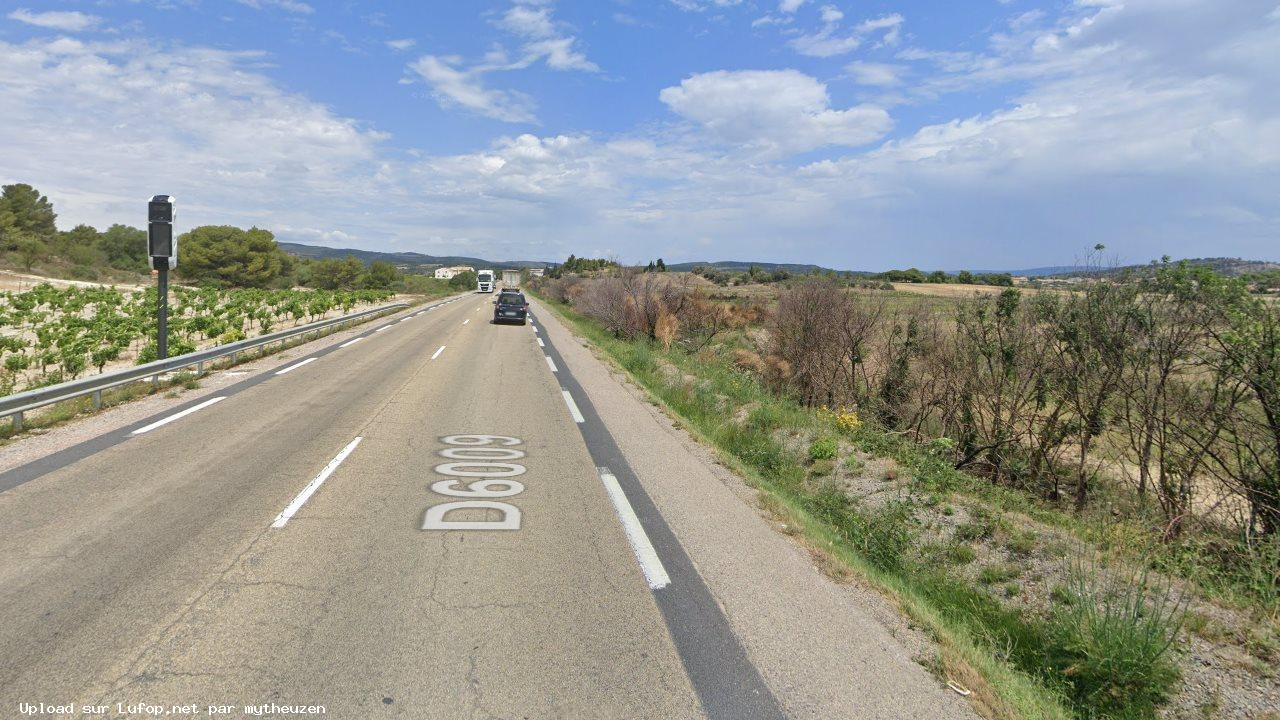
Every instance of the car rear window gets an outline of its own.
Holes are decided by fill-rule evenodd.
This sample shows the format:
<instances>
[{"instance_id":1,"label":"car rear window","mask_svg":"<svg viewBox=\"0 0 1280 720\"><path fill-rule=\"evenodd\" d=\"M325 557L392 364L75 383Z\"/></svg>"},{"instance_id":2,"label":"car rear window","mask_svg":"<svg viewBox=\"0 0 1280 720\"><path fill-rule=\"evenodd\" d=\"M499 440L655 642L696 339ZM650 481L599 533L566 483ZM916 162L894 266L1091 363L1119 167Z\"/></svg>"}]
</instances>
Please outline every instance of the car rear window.
<instances>
[{"instance_id":1,"label":"car rear window","mask_svg":"<svg viewBox=\"0 0 1280 720\"><path fill-rule=\"evenodd\" d=\"M519 294L507 294L505 293L500 295L498 300L500 305L516 305L523 306L525 303L525 299L523 295Z\"/></svg>"}]
</instances>

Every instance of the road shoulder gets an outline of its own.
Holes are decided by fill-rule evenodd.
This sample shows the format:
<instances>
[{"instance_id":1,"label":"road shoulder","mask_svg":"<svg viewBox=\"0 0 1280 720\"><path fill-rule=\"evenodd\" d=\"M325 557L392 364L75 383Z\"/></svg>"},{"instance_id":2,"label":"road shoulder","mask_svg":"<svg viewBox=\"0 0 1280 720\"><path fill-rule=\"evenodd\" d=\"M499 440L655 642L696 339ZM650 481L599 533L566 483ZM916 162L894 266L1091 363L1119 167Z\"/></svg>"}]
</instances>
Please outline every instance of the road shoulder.
<instances>
[{"instance_id":1,"label":"road shoulder","mask_svg":"<svg viewBox=\"0 0 1280 720\"><path fill-rule=\"evenodd\" d=\"M678 538L721 607L751 659L791 718L850 716L873 718L975 717L969 705L914 660L928 661L936 652L921 634L913 631L885 598L865 587L834 582L818 570L811 555L779 532L776 523L762 517L755 491L717 462L713 453L674 424L648 397L542 306L536 316L596 408L646 490Z\"/></svg>"}]
</instances>

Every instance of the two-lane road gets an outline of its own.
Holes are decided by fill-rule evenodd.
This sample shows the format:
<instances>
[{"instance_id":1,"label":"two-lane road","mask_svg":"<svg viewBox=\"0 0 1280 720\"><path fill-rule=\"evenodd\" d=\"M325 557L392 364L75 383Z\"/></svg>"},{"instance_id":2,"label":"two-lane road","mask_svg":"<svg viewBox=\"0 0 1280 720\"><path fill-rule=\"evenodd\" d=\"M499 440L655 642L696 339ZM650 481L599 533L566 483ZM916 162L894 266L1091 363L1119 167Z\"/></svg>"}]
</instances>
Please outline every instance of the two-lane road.
<instances>
[{"instance_id":1,"label":"two-lane road","mask_svg":"<svg viewBox=\"0 0 1280 720\"><path fill-rule=\"evenodd\" d=\"M244 388L132 426L83 456L7 473L15 486L0 494L0 701L7 715L21 703L103 704L116 717L116 703L161 705L323 705L335 717L779 717L779 710L701 580L630 474L601 425L542 335L531 327L489 325L490 297L472 295L381 321L359 336L245 382Z\"/></svg>"}]
</instances>

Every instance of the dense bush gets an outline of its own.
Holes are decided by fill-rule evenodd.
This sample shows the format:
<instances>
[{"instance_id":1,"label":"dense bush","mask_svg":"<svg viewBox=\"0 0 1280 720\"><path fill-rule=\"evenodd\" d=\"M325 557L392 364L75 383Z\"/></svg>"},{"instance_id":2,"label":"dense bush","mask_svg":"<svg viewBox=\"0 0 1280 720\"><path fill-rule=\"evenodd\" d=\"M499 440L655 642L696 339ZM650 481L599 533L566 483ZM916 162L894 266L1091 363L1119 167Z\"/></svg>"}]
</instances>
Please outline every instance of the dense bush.
<instances>
[{"instance_id":1,"label":"dense bush","mask_svg":"<svg viewBox=\"0 0 1280 720\"><path fill-rule=\"evenodd\" d=\"M221 287L243 287L266 288L291 270L293 259L278 248L271 232L257 227L245 230L231 226L200 226L179 236L179 276L190 281Z\"/></svg>"}]
</instances>

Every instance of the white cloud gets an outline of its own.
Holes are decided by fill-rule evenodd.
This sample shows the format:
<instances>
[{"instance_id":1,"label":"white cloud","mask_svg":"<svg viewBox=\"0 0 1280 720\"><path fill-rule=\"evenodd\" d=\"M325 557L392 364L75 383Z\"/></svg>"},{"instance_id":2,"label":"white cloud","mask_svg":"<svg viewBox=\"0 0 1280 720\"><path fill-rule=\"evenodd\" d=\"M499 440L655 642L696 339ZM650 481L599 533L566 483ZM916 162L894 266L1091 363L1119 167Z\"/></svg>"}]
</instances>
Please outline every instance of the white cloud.
<instances>
[{"instance_id":1,"label":"white cloud","mask_svg":"<svg viewBox=\"0 0 1280 720\"><path fill-rule=\"evenodd\" d=\"M564 34L553 18L550 4L537 0L517 0L496 22L498 27L522 39L518 57L512 59L502 45L493 46L481 61L468 66L459 57L422 56L408 66L409 71L432 86L434 96L443 107L461 107L487 117L508 122L536 122L533 99L522 92L492 89L485 86L485 77L492 74L527 69L541 60L550 70L596 72L601 69L576 48L577 38Z\"/></svg>"},{"instance_id":2,"label":"white cloud","mask_svg":"<svg viewBox=\"0 0 1280 720\"><path fill-rule=\"evenodd\" d=\"M298 14L313 14L314 8L307 3L296 0L236 0L241 4L256 9L276 8L288 12Z\"/></svg>"},{"instance_id":3,"label":"white cloud","mask_svg":"<svg viewBox=\"0 0 1280 720\"><path fill-rule=\"evenodd\" d=\"M900 39L901 27L904 21L904 17L897 13L864 21L858 25L858 33L862 35L868 35L880 30L885 30L881 40L881 45L896 45Z\"/></svg>"},{"instance_id":4,"label":"white cloud","mask_svg":"<svg viewBox=\"0 0 1280 720\"><path fill-rule=\"evenodd\" d=\"M878 45L893 45L899 42L901 29L904 19L899 13L863 21L849 31L841 33L841 23L845 14L832 4L820 7L822 26L818 31L799 35L791 39L789 43L794 50L803 55L815 57L831 57L846 54L860 47L866 39L879 31L884 31Z\"/></svg>"},{"instance_id":5,"label":"white cloud","mask_svg":"<svg viewBox=\"0 0 1280 720\"><path fill-rule=\"evenodd\" d=\"M844 110L832 109L825 85L813 78L794 70L776 71L719 71L695 75L683 80L679 86L663 89L658 97L677 114L701 125L714 137L724 142L740 144L773 155L793 154L831 145L860 146L881 138L893 125L888 113L880 107L861 105Z\"/></svg>"},{"instance_id":6,"label":"white cloud","mask_svg":"<svg viewBox=\"0 0 1280 720\"><path fill-rule=\"evenodd\" d=\"M742 0L671 0L671 2L682 10L692 12L701 12L713 8L719 8L732 7L741 4Z\"/></svg>"},{"instance_id":7,"label":"white cloud","mask_svg":"<svg viewBox=\"0 0 1280 720\"><path fill-rule=\"evenodd\" d=\"M530 55L544 58L548 67L554 70L576 70L588 72L596 72L600 69L596 64L587 59L585 55L573 49L575 39L566 37L555 37L525 44L522 49Z\"/></svg>"},{"instance_id":8,"label":"white cloud","mask_svg":"<svg viewBox=\"0 0 1280 720\"><path fill-rule=\"evenodd\" d=\"M600 68L575 47L578 41L574 36L561 33L552 16L552 8L548 5L532 3L528 0L519 0L502 15L497 24L504 30L526 40L521 47L521 58L511 68L523 68L539 60L545 60L548 67L554 70L575 70L587 72L597 72Z\"/></svg>"},{"instance_id":9,"label":"white cloud","mask_svg":"<svg viewBox=\"0 0 1280 720\"><path fill-rule=\"evenodd\" d=\"M546 38L555 35L555 29L551 19L551 9L545 6L535 7L524 4L516 4L507 10L499 22L500 26L509 32L531 38Z\"/></svg>"},{"instance_id":10,"label":"white cloud","mask_svg":"<svg viewBox=\"0 0 1280 720\"><path fill-rule=\"evenodd\" d=\"M85 43L64 38L20 44L0 43L0 124L6 128L4 176L35 183L55 201L63 222L89 222L103 227L115 222L142 224L140 199L161 192L178 196L184 224L220 223L309 225L320 215L337 224L346 212L358 219L361 200L373 202L381 185L376 179L383 136L306 98L284 91L254 69L263 55L144 42Z\"/></svg>"},{"instance_id":11,"label":"white cloud","mask_svg":"<svg viewBox=\"0 0 1280 720\"><path fill-rule=\"evenodd\" d=\"M485 88L481 72L463 70L455 67L459 59L425 55L410 63L409 69L430 85L437 100L444 106L458 106L489 118L510 122L535 122L532 100L521 93Z\"/></svg>"},{"instance_id":12,"label":"white cloud","mask_svg":"<svg viewBox=\"0 0 1280 720\"><path fill-rule=\"evenodd\" d=\"M18 9L10 12L7 18L30 25L69 32L77 32L90 29L98 25L101 21L100 17L76 11L59 11L35 12L25 9Z\"/></svg>"},{"instance_id":13,"label":"white cloud","mask_svg":"<svg viewBox=\"0 0 1280 720\"><path fill-rule=\"evenodd\" d=\"M405 38L407 39L395 39L386 41L385 44L390 48L397 51L404 51L413 47L417 42L413 39Z\"/></svg>"},{"instance_id":14,"label":"white cloud","mask_svg":"<svg viewBox=\"0 0 1280 720\"><path fill-rule=\"evenodd\" d=\"M779 12L786 13L794 13L809 0L780 0L778 7Z\"/></svg>"},{"instance_id":15,"label":"white cloud","mask_svg":"<svg viewBox=\"0 0 1280 720\"><path fill-rule=\"evenodd\" d=\"M854 61L846 66L846 70L850 73L855 82L862 85L866 85L886 87L902 84L902 75L906 67L898 64L891 64L862 61Z\"/></svg>"}]
</instances>

